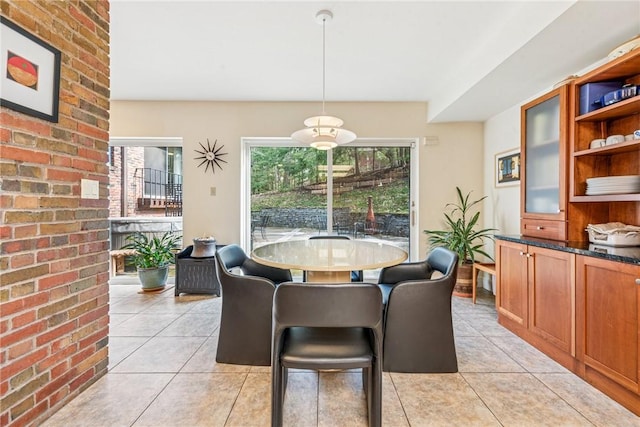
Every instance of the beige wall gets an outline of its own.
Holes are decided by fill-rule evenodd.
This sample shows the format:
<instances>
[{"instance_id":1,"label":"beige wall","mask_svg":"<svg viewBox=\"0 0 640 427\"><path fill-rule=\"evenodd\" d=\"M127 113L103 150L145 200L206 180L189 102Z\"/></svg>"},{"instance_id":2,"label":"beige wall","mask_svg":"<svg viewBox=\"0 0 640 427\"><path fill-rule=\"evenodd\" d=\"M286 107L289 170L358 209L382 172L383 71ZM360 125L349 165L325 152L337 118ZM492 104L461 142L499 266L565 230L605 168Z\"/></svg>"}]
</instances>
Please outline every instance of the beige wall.
<instances>
[{"instance_id":1,"label":"beige wall","mask_svg":"<svg viewBox=\"0 0 640 427\"><path fill-rule=\"evenodd\" d=\"M242 137L286 137L303 126L304 119L319 112L317 103L219 102L169 102L113 101L111 107L111 137L131 137L150 136L183 138L184 178L184 234L185 242L204 234L213 234L220 243L240 242L240 141ZM455 200L455 185L471 190L478 194L482 191L483 126L477 123L426 124L427 108L425 103L330 103L327 111L344 119L346 128L354 131L362 138L420 137L419 218L418 229L440 227L444 205ZM204 168L197 168L195 149L206 139L224 145L225 158L228 162L222 171L204 173ZM427 250L425 237L420 236L420 247L414 256L423 257ZM424 136L437 137L437 144L425 146L422 142ZM216 186L216 196L209 196L209 189Z\"/></svg>"}]
</instances>

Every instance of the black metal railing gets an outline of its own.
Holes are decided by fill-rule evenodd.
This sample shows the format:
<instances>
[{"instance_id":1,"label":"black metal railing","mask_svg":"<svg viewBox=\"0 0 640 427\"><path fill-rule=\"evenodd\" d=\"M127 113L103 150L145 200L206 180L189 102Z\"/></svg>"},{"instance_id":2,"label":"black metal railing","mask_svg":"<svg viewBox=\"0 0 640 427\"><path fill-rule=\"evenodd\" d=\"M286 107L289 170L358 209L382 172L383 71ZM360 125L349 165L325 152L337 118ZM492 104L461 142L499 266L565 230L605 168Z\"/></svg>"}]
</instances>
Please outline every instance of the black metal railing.
<instances>
[{"instance_id":1,"label":"black metal railing","mask_svg":"<svg viewBox=\"0 0 640 427\"><path fill-rule=\"evenodd\" d=\"M182 175L171 173L165 171L148 168L136 168L134 176L135 193L139 210L160 209L165 209L165 216L182 216Z\"/></svg>"}]
</instances>

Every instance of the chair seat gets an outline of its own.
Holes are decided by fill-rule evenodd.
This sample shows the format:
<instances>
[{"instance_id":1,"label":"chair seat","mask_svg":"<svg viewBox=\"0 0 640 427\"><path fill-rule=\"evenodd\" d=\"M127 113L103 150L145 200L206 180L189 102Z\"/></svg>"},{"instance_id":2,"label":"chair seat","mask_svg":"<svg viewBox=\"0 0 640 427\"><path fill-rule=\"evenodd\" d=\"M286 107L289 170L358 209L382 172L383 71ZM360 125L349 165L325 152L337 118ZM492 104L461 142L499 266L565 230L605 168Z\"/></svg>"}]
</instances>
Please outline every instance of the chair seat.
<instances>
[{"instance_id":1,"label":"chair seat","mask_svg":"<svg viewBox=\"0 0 640 427\"><path fill-rule=\"evenodd\" d=\"M370 345L367 330L360 328L317 328L293 327L288 330L284 343L281 359L282 365L288 368L309 369L347 369L367 367L372 366L372 350Z\"/></svg>"}]
</instances>

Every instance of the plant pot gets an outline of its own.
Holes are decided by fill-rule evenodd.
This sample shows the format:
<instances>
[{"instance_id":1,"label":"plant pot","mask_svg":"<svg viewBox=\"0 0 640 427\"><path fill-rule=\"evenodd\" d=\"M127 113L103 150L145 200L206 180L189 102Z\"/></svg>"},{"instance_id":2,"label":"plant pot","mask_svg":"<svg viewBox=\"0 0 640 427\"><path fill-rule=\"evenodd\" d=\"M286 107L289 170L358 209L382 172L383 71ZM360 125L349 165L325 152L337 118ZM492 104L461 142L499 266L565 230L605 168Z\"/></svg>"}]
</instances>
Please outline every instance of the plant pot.
<instances>
[{"instance_id":1,"label":"plant pot","mask_svg":"<svg viewBox=\"0 0 640 427\"><path fill-rule=\"evenodd\" d=\"M457 280L453 291L453 295L458 297L471 298L473 289L472 288L472 276L473 264L465 262L458 266Z\"/></svg>"},{"instance_id":2,"label":"plant pot","mask_svg":"<svg viewBox=\"0 0 640 427\"><path fill-rule=\"evenodd\" d=\"M163 266L165 267L149 268L138 268L138 276L140 280L142 287L142 291L150 291L162 289L166 286L168 275L169 266Z\"/></svg>"}]
</instances>

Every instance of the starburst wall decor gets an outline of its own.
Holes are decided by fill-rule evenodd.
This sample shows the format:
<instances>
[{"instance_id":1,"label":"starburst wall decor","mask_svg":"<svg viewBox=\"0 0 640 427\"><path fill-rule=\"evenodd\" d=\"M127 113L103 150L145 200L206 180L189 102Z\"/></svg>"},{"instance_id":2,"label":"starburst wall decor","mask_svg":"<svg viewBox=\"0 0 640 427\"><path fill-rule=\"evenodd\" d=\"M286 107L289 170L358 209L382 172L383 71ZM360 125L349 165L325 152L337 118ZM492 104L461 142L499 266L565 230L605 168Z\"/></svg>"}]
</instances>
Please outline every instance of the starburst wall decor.
<instances>
[{"instance_id":1,"label":"starburst wall decor","mask_svg":"<svg viewBox=\"0 0 640 427\"><path fill-rule=\"evenodd\" d=\"M215 175L215 169L216 165L222 171L222 167L221 163L226 163L228 162L220 157L229 154L220 152L224 147L224 145L220 145L217 149L217 140L215 140L212 147L208 138L206 147L201 143L199 143L202 148L202 151L194 150L197 153L202 155L194 159L197 160L202 160L198 167L205 165L205 174L208 170L210 166Z\"/></svg>"}]
</instances>

